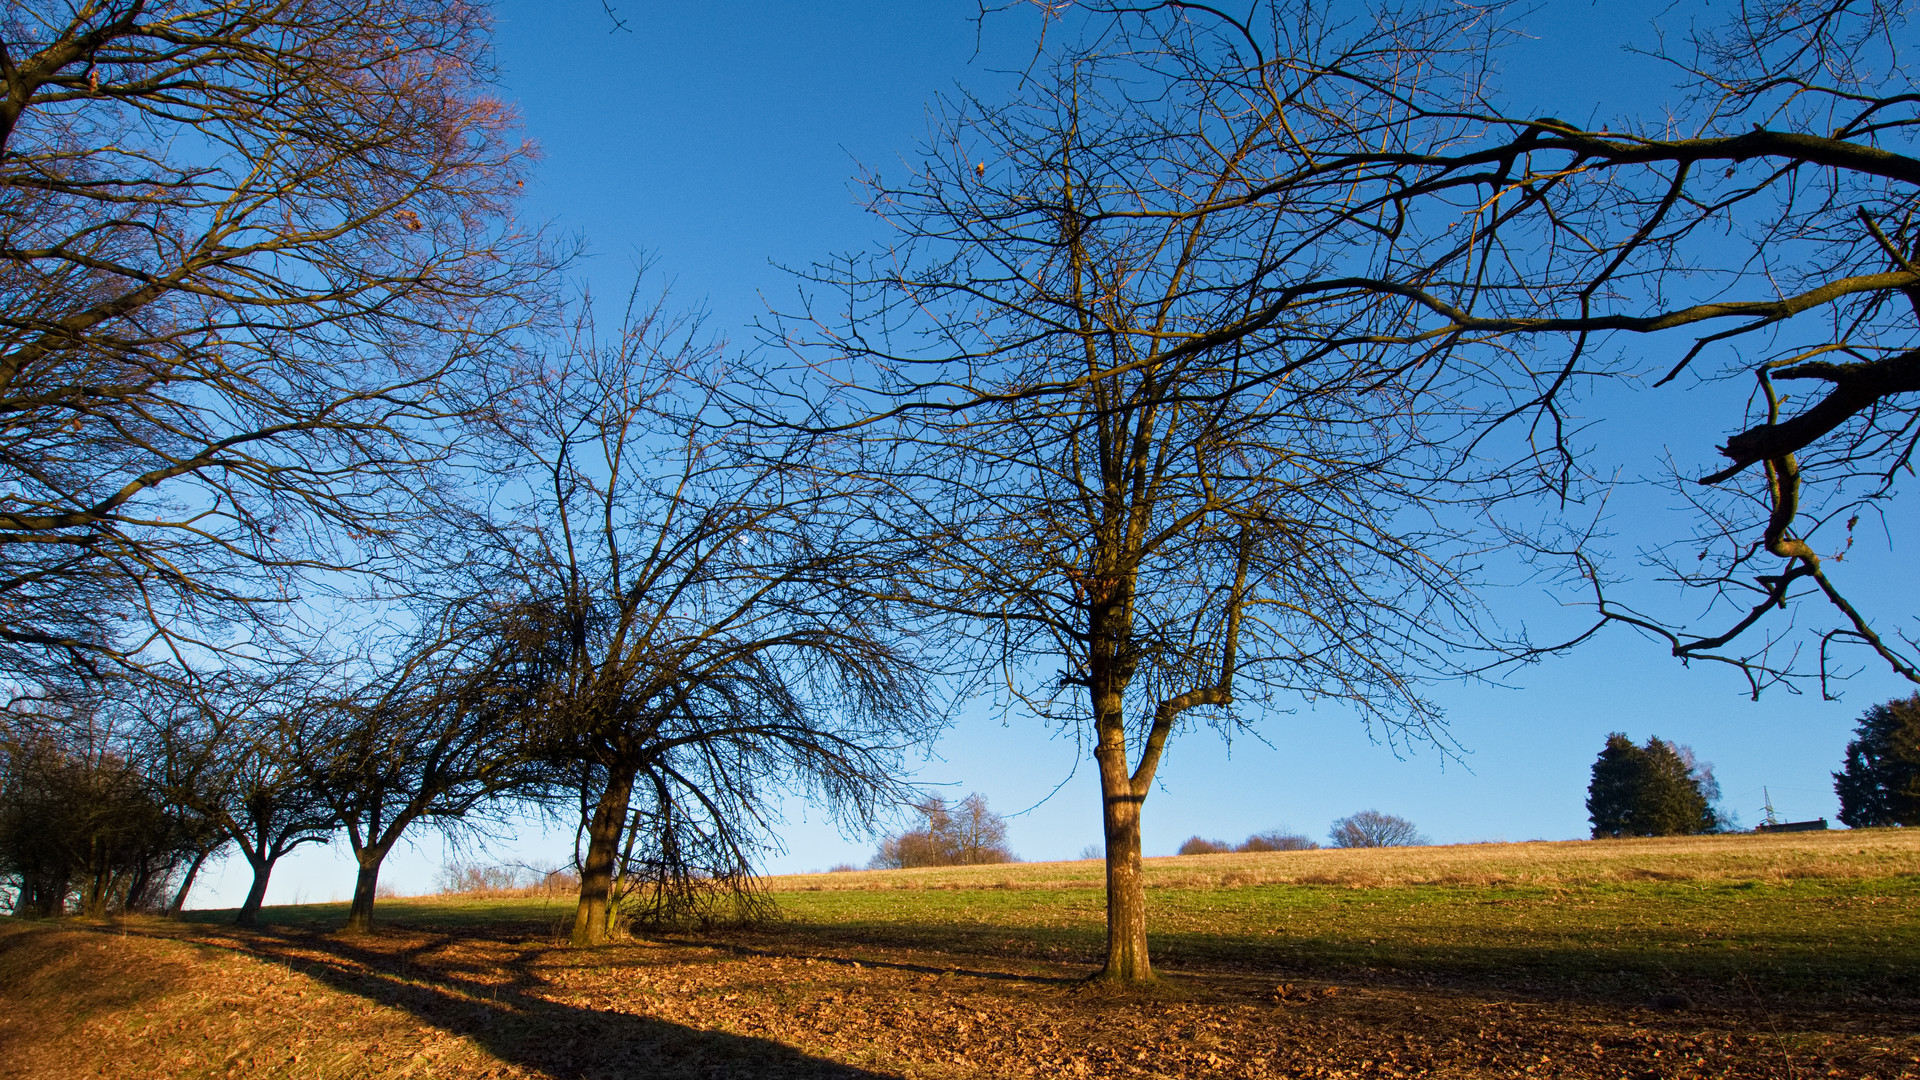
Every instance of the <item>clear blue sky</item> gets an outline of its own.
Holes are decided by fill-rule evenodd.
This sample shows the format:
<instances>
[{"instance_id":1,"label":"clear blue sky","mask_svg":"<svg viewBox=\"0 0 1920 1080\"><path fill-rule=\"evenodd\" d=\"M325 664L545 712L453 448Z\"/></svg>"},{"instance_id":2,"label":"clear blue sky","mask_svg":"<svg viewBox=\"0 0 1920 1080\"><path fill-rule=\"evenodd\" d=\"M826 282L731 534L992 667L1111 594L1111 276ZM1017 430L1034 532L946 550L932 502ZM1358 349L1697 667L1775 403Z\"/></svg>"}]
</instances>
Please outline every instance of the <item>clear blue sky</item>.
<instances>
[{"instance_id":1,"label":"clear blue sky","mask_svg":"<svg viewBox=\"0 0 1920 1080\"><path fill-rule=\"evenodd\" d=\"M496 6L501 86L545 154L526 212L586 238L592 254L577 272L601 293L622 290L644 257L685 303L709 307L714 329L744 345L768 297L791 297L795 284L779 268L865 247L883 234L860 210L850 179L862 164L885 170L913 154L932 95L963 85L991 96L1032 51L1032 19L998 16L976 37L974 0L616 3L625 33L592 0L509 0ZM1729 807L1753 824L1766 786L1786 817L1834 816L1831 780L1855 718L1868 705L1913 689L1870 666L1848 684L1841 703L1776 692L1753 704L1735 674L1704 665L1685 670L1656 644L1615 631L1569 656L1512 674L1511 688L1447 687L1439 691L1464 754L1452 760L1425 748L1399 758L1339 709L1271 716L1262 729L1270 746L1244 739L1229 748L1202 731L1173 744L1144 817L1147 854L1167 854L1192 833L1233 840L1283 824L1322 839L1332 819L1368 807L1409 817L1437 842L1584 837L1587 770L1609 731L1681 741L1715 764ZM1010 821L1013 848L1027 859L1070 858L1098 838L1097 785L1073 745L1031 724L972 711L930 753L918 776L956 796L979 790L1003 814L1041 805ZM1648 22L1666 3L1558 1L1521 20L1531 38L1509 52L1504 83L1516 109L1586 121L1656 108L1668 96L1663 71L1620 46L1651 41ZM1739 412L1723 392L1615 391L1596 404L1596 441L1628 478L1659 476L1664 446L1683 463L1706 461ZM795 804L777 873L866 861L869 839L849 839ZM1673 496L1646 485L1615 498L1611 518L1620 554L1683 534L1686 518L1668 509ZM268 898L276 903L347 896L353 875L343 852L311 851L282 864ZM1911 568L1863 537L1843 579L1919 600ZM409 892L429 886L442 858L439 841L424 834L416 851L395 853L384 879ZM236 904L246 888L245 863L235 858L211 874L196 906ZM564 861L569 838L530 830L498 853L530 861ZM1521 589L1497 602L1548 622L1557 614L1535 591ZM1665 25L1683 29L1684 7L1675 7Z\"/></svg>"}]
</instances>

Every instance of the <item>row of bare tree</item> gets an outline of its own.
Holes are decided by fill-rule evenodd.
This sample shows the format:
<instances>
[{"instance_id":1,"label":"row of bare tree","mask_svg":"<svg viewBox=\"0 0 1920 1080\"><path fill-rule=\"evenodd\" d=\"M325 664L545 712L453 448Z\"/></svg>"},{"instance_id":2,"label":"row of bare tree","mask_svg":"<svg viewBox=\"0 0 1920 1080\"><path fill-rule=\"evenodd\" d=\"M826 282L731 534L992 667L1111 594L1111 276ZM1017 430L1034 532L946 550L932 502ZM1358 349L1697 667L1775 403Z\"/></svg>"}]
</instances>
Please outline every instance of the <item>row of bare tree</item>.
<instances>
[{"instance_id":1,"label":"row of bare tree","mask_svg":"<svg viewBox=\"0 0 1920 1080\"><path fill-rule=\"evenodd\" d=\"M1099 771L1108 866L1110 978L1148 979L1139 813L1172 737L1198 724L1233 733L1296 701L1342 704L1392 738L1444 738L1426 683L1534 659L1621 624L1767 685L1840 676L1849 645L1916 682L1915 644L1842 589L1832 565L1910 467L1920 378L1920 162L1897 3L1756 1L1676 42L1674 110L1583 125L1509 107L1494 80L1510 17L1500 6L1415 4L1349 14L1309 1L1042 4L1049 31L1013 98L943 102L917 170L868 190L895 238L883 253L812 268L804 308L772 318L764 347L735 357L638 292L612 334L551 296L567 252L511 214L526 159L509 110L486 96L485 10L461 0L256 0L204 9L162 0L10 8L0 51L0 658L26 703L109 677L169 744L290 772L360 858L355 923L369 919L380 859L415 821L460 821L520 798L579 811L579 942L604 938L622 883L641 882L640 916L684 914L690 882L743 882L779 793L803 789L857 821L903 794L899 760L981 678L1013 707L1086 741ZM1708 594L1709 630L1625 604L1593 514L1613 470L1582 446L1581 396L1607 378L1699 385L1711 366L1754 385L1746 416L1720 423L1670 408L1683 446L1730 427L1719 461L1675 467L1700 529L1638 545L1672 583ZM1593 621L1544 645L1508 625L1485 586L1527 574L1574 585ZM297 814L280 826L221 826L261 866L304 834ZM1636 341L1668 331L1691 338L1651 372ZM1823 388L1803 405L1776 389L1786 379ZM1829 612L1805 638L1793 613Z\"/></svg>"},{"instance_id":2,"label":"row of bare tree","mask_svg":"<svg viewBox=\"0 0 1920 1080\"><path fill-rule=\"evenodd\" d=\"M692 882L741 884L780 794L799 787L860 818L899 794L897 754L935 722L892 611L849 583L886 577L846 471L817 438L759 438L710 407L723 359L694 323L638 302L608 339L597 337L590 303L555 299L569 250L513 215L529 155L509 108L488 96L487 9L466 0L260 0L207 7L156 0L11 5L0 26L0 659L11 685L4 782L28 834L50 813L35 786L126 775L147 801L243 852L256 876L241 919L254 917L274 862L301 844L342 834L361 866L350 922L368 925L381 862L410 826L457 822L524 801L579 810L582 833L579 941L603 939L622 891L638 916L680 917L699 902ZM87 910L152 902L95 856L37 870L7 854L23 909L55 910L84 876ZM142 848L185 877L200 854L154 842Z\"/></svg>"}]
</instances>

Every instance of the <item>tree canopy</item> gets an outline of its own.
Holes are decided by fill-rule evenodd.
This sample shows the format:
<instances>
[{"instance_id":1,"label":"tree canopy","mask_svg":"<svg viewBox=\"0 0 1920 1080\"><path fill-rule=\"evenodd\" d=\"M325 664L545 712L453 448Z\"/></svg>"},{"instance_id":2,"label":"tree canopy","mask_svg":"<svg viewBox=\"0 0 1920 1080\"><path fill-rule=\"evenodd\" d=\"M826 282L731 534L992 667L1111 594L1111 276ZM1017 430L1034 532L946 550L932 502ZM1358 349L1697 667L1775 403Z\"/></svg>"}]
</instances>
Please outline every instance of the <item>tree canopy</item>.
<instances>
[{"instance_id":1,"label":"tree canopy","mask_svg":"<svg viewBox=\"0 0 1920 1080\"><path fill-rule=\"evenodd\" d=\"M383 539L404 535L431 493L450 442L446 420L478 406L488 386L512 382L512 333L542 313L550 252L540 235L521 231L511 217L530 156L510 109L484 92L489 72L486 8L468 0L255 0L209 5L173 0L118 0L80 4L27 0L0 15L0 670L31 678L53 666L129 660L153 644L212 645L229 625L281 614L322 573L380 565Z\"/></svg>"}]
</instances>

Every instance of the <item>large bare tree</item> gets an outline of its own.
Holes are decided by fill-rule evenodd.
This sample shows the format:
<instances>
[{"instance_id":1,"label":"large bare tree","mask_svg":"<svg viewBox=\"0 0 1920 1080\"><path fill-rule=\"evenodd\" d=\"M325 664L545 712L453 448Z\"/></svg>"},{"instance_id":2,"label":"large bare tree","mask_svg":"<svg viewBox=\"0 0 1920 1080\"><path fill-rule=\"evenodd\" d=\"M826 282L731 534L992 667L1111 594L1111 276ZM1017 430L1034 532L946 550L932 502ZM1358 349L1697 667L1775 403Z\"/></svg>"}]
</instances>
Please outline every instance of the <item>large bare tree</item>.
<instances>
[{"instance_id":1,"label":"large bare tree","mask_svg":"<svg viewBox=\"0 0 1920 1080\"><path fill-rule=\"evenodd\" d=\"M1502 398L1415 351L1381 343L1402 317L1391 295L1324 286L1374 262L1394 223L1348 211L1361 172L1314 169L1331 156L1446 146L1468 130L1441 107L1477 99L1490 32L1472 8L1417 9L1339 21L1317 4L1261 5L1258 23L1167 3L1062 22L1018 95L1008 103L949 102L917 168L904 183L871 178L874 206L900 238L878 258L817 268L811 308L784 329L839 395L821 398L810 425L886 445L874 467L892 483L881 519L918 555L919 575L903 598L963 620L1025 708L1086 740L1099 772L1107 863L1107 980L1149 979L1140 813L1175 735L1201 724L1240 730L1273 708L1310 703L1356 715L1393 738L1436 736L1440 713L1419 691L1420 677L1459 671L1469 650L1496 649L1473 591L1478 550L1461 494L1472 480L1479 500L1518 493L1529 474L1480 464L1454 441Z\"/></svg>"},{"instance_id":2,"label":"large bare tree","mask_svg":"<svg viewBox=\"0 0 1920 1080\"><path fill-rule=\"evenodd\" d=\"M538 310L547 254L542 239L519 231L509 216L530 154L515 135L513 112L485 92L489 73L485 8L465 0L250 0L215 5L182 0L27 0L0 11L0 665L15 673L134 654L157 639L191 639L210 622L257 617L294 595L306 570L365 567L378 540L403 528L446 445L441 419L468 409L482 370L501 372L504 336Z\"/></svg>"},{"instance_id":3,"label":"large bare tree","mask_svg":"<svg viewBox=\"0 0 1920 1080\"><path fill-rule=\"evenodd\" d=\"M588 317L499 425L506 484L491 520L469 530L479 539L461 563L545 636L546 675L536 703L536 742L579 795L581 891L572 936L576 945L603 942L621 916L640 921L702 920L757 906L751 874L780 794L799 789L859 821L869 817L877 801L905 794L896 780L901 750L935 726L911 646L870 584L887 571L873 553L885 551L852 513L844 476L823 475L825 446L755 440L731 432L701 381L724 373L694 320L675 318L661 303L631 305L618 336L601 342Z\"/></svg>"},{"instance_id":4,"label":"large bare tree","mask_svg":"<svg viewBox=\"0 0 1920 1080\"><path fill-rule=\"evenodd\" d=\"M1752 692L1809 677L1826 689L1862 653L1908 681L1920 681L1920 635L1870 589L1843 589L1842 565L1867 520L1899 551L1899 516L1885 512L1912 465L1920 384L1920 219L1916 219L1916 110L1900 44L1911 26L1905 5L1853 0L1801 4L1766 0L1725 12L1680 6L1662 14L1662 51L1678 101L1658 114L1569 122L1529 106L1530 87L1462 94L1456 101L1400 95L1387 115L1353 103L1411 136L1384 134L1374 145L1318 146L1293 123L1304 103L1277 106L1274 142L1298 153L1274 174L1192 193L1186 205L1116 209L1119 215L1237 221L1248 242L1301 227L1301 192L1340 184L1345 201L1314 206L1320 238L1349 237L1349 257L1303 276L1280 262L1251 262L1233 279L1252 299L1193 347L1217 349L1265 337L1313 303L1401 305L1358 334L1447 389L1464 376L1509 400L1480 415L1473 450L1506 445L1509 463L1531 462L1540 487L1577 497L1587 477L1619 468L1593 461L1577 437L1596 378L1644 380L1684 405L1658 407L1680 450L1675 486L1698 525L1688 536L1633 536L1660 577L1681 588L1678 613L1644 590L1626 590L1584 530L1541 550L1573 563L1591 586L1597 620L1583 638L1609 625L1628 625L1665 643L1678 658L1729 663L1745 674ZM1246 42L1243 55L1183 53L1182 69L1223 84L1256 71L1316 66L1321 55L1279 42L1262 56L1261 33L1305 8L1260 3L1243 22L1200 4L1088 5L1135 29L1194 19ZM1731 378L1750 386L1745 417L1718 422L1697 418L1702 386Z\"/></svg>"}]
</instances>

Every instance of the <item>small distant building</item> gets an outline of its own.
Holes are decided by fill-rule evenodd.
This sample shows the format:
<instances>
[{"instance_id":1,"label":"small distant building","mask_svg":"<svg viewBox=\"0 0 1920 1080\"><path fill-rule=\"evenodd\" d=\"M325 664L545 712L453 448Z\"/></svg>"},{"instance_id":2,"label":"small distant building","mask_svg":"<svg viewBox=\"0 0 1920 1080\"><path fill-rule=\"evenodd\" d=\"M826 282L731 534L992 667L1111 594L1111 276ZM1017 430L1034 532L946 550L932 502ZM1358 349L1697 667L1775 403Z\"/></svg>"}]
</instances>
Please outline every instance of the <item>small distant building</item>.
<instances>
[{"instance_id":1,"label":"small distant building","mask_svg":"<svg viewBox=\"0 0 1920 1080\"><path fill-rule=\"evenodd\" d=\"M1824 831L1830 829L1826 818L1822 817L1814 820L1794 822L1763 823L1757 826L1754 831L1759 833L1814 831Z\"/></svg>"}]
</instances>

